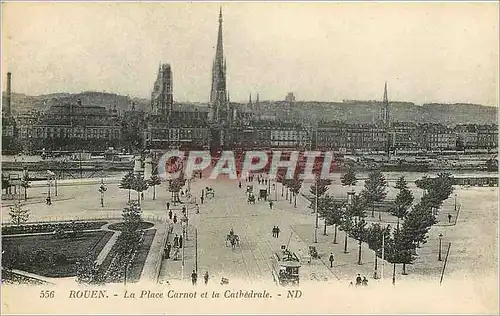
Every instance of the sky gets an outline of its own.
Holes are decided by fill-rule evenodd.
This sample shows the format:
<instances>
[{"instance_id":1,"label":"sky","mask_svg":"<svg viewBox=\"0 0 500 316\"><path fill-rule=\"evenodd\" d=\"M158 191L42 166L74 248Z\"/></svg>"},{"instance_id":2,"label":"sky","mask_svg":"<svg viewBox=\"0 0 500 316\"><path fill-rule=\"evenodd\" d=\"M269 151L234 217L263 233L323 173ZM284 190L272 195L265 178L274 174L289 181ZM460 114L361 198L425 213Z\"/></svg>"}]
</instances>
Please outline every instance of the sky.
<instances>
[{"instance_id":1,"label":"sky","mask_svg":"<svg viewBox=\"0 0 500 316\"><path fill-rule=\"evenodd\" d=\"M499 3L428 3L365 2L267 3L218 3L214 2L182 3L2 3L2 88L5 89L6 72L12 72L12 91L33 95L62 92L103 91L149 99L160 63L170 63L173 71L174 100L207 102L210 93L211 71L217 36L219 6L223 11L223 31L229 93L232 101L245 101L259 93L261 100L283 100L287 92L293 92L298 100L339 101L344 99L382 100L384 84L387 80L390 100L410 101L419 104L434 102L452 103L461 102L498 106L499 54Z\"/></svg>"}]
</instances>

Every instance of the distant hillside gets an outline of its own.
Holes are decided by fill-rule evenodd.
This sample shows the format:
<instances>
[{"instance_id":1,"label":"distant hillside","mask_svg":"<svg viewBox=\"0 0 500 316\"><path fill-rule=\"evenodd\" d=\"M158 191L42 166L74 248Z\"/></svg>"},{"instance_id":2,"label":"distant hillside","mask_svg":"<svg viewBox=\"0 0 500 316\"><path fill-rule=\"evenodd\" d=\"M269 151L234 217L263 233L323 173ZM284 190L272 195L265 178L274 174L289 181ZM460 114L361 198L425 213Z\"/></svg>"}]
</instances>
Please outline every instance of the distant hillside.
<instances>
[{"instance_id":1,"label":"distant hillside","mask_svg":"<svg viewBox=\"0 0 500 316\"><path fill-rule=\"evenodd\" d=\"M420 106L409 102L390 102L390 111L393 121L405 121L425 123L441 123L447 125L472 123L479 124L497 124L497 108L473 104L445 104L431 103ZM130 109L132 102L136 103L134 108L150 112L150 100L142 98L133 98L112 93L88 91L76 94L60 93L36 96L29 96L24 94L12 93L12 110L16 112L23 112L33 109L44 110L52 105L70 103L75 103L80 99L84 105L98 105L111 109L115 103L118 110L123 111ZM317 102L313 101L294 102L291 113L295 116L305 119L311 119L338 120L352 123L359 122L371 122L379 117L382 102L376 101ZM283 115L286 104L282 101L261 101L255 109L259 114ZM175 103L182 107L189 103ZM5 103L5 94L3 94L3 100Z\"/></svg>"}]
</instances>

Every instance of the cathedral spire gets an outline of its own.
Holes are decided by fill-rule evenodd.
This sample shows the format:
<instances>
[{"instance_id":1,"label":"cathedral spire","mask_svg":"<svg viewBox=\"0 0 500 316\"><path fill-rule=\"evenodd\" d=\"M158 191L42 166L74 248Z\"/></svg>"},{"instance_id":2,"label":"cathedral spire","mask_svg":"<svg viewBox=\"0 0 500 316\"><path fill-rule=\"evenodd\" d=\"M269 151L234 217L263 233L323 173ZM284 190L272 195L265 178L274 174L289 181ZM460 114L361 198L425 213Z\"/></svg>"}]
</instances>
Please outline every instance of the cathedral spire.
<instances>
[{"instance_id":1,"label":"cathedral spire","mask_svg":"<svg viewBox=\"0 0 500 316\"><path fill-rule=\"evenodd\" d=\"M226 84L226 63L223 52L223 44L222 21L222 9L220 7L217 43L214 61L213 60L212 79L212 83L210 99L211 109L211 119L220 123L227 121L228 113L227 115L228 107L228 96Z\"/></svg>"},{"instance_id":2,"label":"cathedral spire","mask_svg":"<svg viewBox=\"0 0 500 316\"><path fill-rule=\"evenodd\" d=\"M383 106L382 110L383 116L382 118L385 125L388 125L389 123L390 118L389 117L389 105L387 89L387 82L385 82L384 88L383 103L382 107Z\"/></svg>"}]
</instances>

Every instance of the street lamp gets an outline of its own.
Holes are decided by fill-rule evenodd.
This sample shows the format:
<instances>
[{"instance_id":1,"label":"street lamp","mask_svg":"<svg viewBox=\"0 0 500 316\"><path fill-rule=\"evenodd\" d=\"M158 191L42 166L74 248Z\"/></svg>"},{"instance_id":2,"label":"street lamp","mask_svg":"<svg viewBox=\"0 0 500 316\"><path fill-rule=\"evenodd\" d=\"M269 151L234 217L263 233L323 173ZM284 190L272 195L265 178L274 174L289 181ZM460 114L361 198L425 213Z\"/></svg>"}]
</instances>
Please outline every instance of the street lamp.
<instances>
[{"instance_id":1,"label":"street lamp","mask_svg":"<svg viewBox=\"0 0 500 316\"><path fill-rule=\"evenodd\" d=\"M315 186L315 223L314 239L314 243L317 243L317 233L319 224L318 223L319 218L318 215L318 194L317 189L318 181L316 181Z\"/></svg>"},{"instance_id":2,"label":"street lamp","mask_svg":"<svg viewBox=\"0 0 500 316\"><path fill-rule=\"evenodd\" d=\"M100 194L101 207L104 207L104 193L107 189L103 182L103 179L101 179L101 184L98 190L98 191Z\"/></svg>"},{"instance_id":3,"label":"street lamp","mask_svg":"<svg viewBox=\"0 0 500 316\"><path fill-rule=\"evenodd\" d=\"M454 199L454 210L456 213L457 209L457 195L455 192Z\"/></svg>"},{"instance_id":4,"label":"street lamp","mask_svg":"<svg viewBox=\"0 0 500 316\"><path fill-rule=\"evenodd\" d=\"M441 252L442 246L442 238L443 236L440 232L439 237L439 246L438 261L442 261L441 253L442 251Z\"/></svg>"}]
</instances>

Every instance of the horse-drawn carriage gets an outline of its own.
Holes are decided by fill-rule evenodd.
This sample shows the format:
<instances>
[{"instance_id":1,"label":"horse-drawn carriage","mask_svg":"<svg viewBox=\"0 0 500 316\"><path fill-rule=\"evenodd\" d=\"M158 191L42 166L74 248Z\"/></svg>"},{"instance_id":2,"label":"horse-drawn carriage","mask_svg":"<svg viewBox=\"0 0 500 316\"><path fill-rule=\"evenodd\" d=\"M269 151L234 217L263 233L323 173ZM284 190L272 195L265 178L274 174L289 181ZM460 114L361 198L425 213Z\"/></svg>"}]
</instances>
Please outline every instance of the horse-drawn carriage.
<instances>
[{"instance_id":1,"label":"horse-drawn carriage","mask_svg":"<svg viewBox=\"0 0 500 316\"><path fill-rule=\"evenodd\" d=\"M279 253L274 253L273 258L273 276L276 282L281 285L299 285L299 270L301 266L300 261L296 254L286 249L281 256Z\"/></svg>"},{"instance_id":2,"label":"horse-drawn carriage","mask_svg":"<svg viewBox=\"0 0 500 316\"><path fill-rule=\"evenodd\" d=\"M320 257L315 246L309 246L309 254L311 258L315 259L319 259Z\"/></svg>"},{"instance_id":3,"label":"horse-drawn carriage","mask_svg":"<svg viewBox=\"0 0 500 316\"><path fill-rule=\"evenodd\" d=\"M255 204L255 195L251 194L248 196L248 203L251 204Z\"/></svg>"},{"instance_id":4,"label":"horse-drawn carriage","mask_svg":"<svg viewBox=\"0 0 500 316\"><path fill-rule=\"evenodd\" d=\"M239 237L237 234L233 234L235 233L231 230L228 235L227 234L225 241L227 247L228 245L228 241L234 251L237 245L239 247L240 238Z\"/></svg>"},{"instance_id":5,"label":"horse-drawn carriage","mask_svg":"<svg viewBox=\"0 0 500 316\"><path fill-rule=\"evenodd\" d=\"M258 200L260 201L262 199L266 201L267 200L267 196L268 194L267 189L260 189L259 192Z\"/></svg>"},{"instance_id":6,"label":"horse-drawn carriage","mask_svg":"<svg viewBox=\"0 0 500 316\"><path fill-rule=\"evenodd\" d=\"M246 192L246 193L250 194L253 193L253 185L247 185Z\"/></svg>"},{"instance_id":7,"label":"horse-drawn carriage","mask_svg":"<svg viewBox=\"0 0 500 316\"><path fill-rule=\"evenodd\" d=\"M209 187L206 187L205 190L205 194L207 198L208 198L210 195L213 199L215 195L214 189Z\"/></svg>"}]
</instances>

